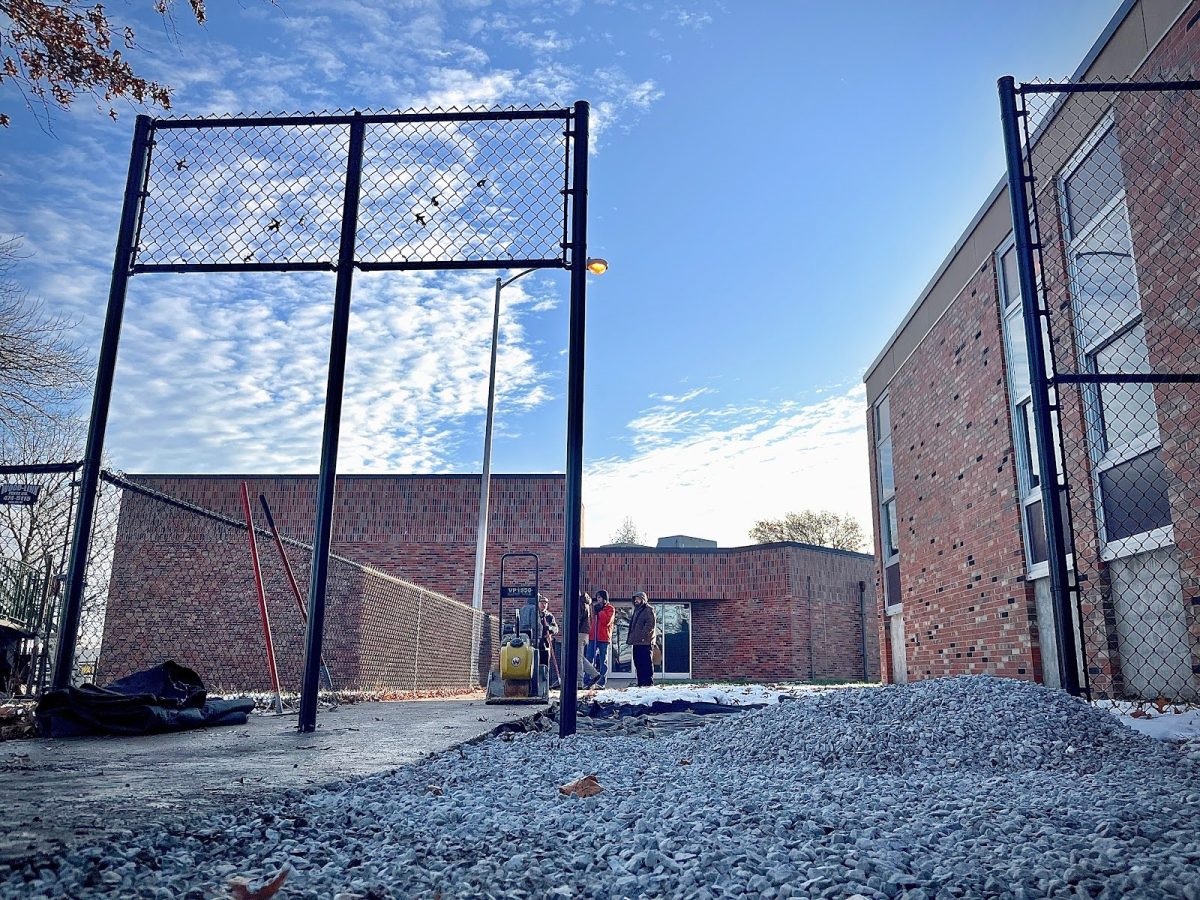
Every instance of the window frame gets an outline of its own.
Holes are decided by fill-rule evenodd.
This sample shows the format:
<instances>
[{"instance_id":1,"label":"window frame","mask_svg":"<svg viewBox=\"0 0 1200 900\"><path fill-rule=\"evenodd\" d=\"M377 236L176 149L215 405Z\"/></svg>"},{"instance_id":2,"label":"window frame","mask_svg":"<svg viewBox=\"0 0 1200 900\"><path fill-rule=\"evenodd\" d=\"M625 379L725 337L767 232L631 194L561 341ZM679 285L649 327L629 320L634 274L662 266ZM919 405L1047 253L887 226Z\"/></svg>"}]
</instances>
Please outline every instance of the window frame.
<instances>
[{"instance_id":1,"label":"window frame","mask_svg":"<svg viewBox=\"0 0 1200 900\"><path fill-rule=\"evenodd\" d=\"M877 398L871 409L874 437L873 451L875 463L878 500L877 506L880 524L881 592L884 597L885 615L894 616L902 610L902 600L888 596L887 583L887 571L893 565L899 565L900 554L899 541L899 515L896 509L896 495L894 457L894 430L889 389L885 389ZM885 444L892 454L892 483L889 490L885 490L883 479L882 453ZM881 407L887 406L888 432L886 436L881 435ZM897 527L893 529L891 521L893 513ZM894 541L895 552L891 552Z\"/></svg>"},{"instance_id":2,"label":"window frame","mask_svg":"<svg viewBox=\"0 0 1200 900\"><path fill-rule=\"evenodd\" d=\"M1097 354L1144 322L1141 287L1123 176L1121 187L1091 218L1075 229L1067 199L1067 183L1078 170L1087 156L1115 127L1114 112L1110 108L1085 140L1058 173L1056 181L1074 335L1079 366L1082 371L1093 374L1098 373ZM1109 444L1103 420L1100 385L1081 385L1094 512L1101 560L1106 562L1174 545L1174 532L1172 523L1120 539L1109 540L1105 523L1104 500L1100 477L1102 473L1162 446L1161 427L1157 425L1157 397L1155 401L1156 429L1114 449ZM1128 255L1137 292L1137 307L1118 321L1102 323L1102 329L1083 322L1079 301L1077 258L1084 253L1101 251L1084 249L1105 239L1101 228L1119 210L1129 236ZM1118 141L1118 164L1122 164Z\"/></svg>"},{"instance_id":3,"label":"window frame","mask_svg":"<svg viewBox=\"0 0 1200 900\"><path fill-rule=\"evenodd\" d=\"M1007 254L1015 249L1015 235L1010 235L994 252L998 301L1000 309L1002 341L1004 346L1006 383L1009 402L1009 413L1017 475L1017 492L1021 513L1021 522L1027 579L1049 577L1049 560L1033 561L1033 527L1030 508L1044 501L1044 484L1040 470L1035 485L1033 472L1037 451L1036 436L1029 432L1027 421L1023 418L1025 406L1032 408L1032 378L1029 369L1029 354L1024 329L1023 296L1018 285L1008 285L1003 261ZM1019 333L1024 347L1025 373L1016 373L1012 363L1015 357L1009 324L1014 320L1020 323ZM1017 394L1018 375L1022 376L1025 390ZM1061 468L1060 450L1056 439L1055 454ZM1043 343L1048 340L1043 321ZM1006 299L1011 291L1013 299Z\"/></svg>"}]
</instances>

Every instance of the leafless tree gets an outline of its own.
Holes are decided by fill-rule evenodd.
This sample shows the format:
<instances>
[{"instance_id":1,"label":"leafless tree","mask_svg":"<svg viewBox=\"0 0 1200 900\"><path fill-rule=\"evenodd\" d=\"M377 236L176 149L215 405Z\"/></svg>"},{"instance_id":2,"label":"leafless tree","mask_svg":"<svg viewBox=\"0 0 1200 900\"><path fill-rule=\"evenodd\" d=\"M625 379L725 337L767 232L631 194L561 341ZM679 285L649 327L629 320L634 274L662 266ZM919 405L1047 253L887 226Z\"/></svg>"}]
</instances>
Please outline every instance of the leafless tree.
<instances>
[{"instance_id":1,"label":"leafless tree","mask_svg":"<svg viewBox=\"0 0 1200 900\"><path fill-rule=\"evenodd\" d=\"M626 517L622 522L619 528L611 537L610 544L643 544L643 538L632 517Z\"/></svg>"},{"instance_id":2,"label":"leafless tree","mask_svg":"<svg viewBox=\"0 0 1200 900\"><path fill-rule=\"evenodd\" d=\"M0 483L18 483L37 488L37 501L31 505L0 504L0 558L18 561L40 571L57 570L62 558L75 496L76 471L62 472L24 472L14 475L0 476ZM74 463L82 454L83 428L80 420L59 419L46 421L20 431L0 430L0 464L20 466L43 462Z\"/></svg>"},{"instance_id":3,"label":"leafless tree","mask_svg":"<svg viewBox=\"0 0 1200 900\"><path fill-rule=\"evenodd\" d=\"M768 543L780 541L794 541L839 549L858 551L862 549L866 542L863 530L859 522L850 515L841 515L828 511L805 510L797 513L789 513L779 520L759 520L750 531L750 539L758 543Z\"/></svg>"},{"instance_id":4,"label":"leafless tree","mask_svg":"<svg viewBox=\"0 0 1200 900\"><path fill-rule=\"evenodd\" d=\"M74 412L74 406L86 389L88 371L86 354L71 334L75 323L63 317L49 314L41 301L30 296L11 276L20 256L20 238L10 238L0 241L0 431L43 433L42 425L48 420L60 421Z\"/></svg>"}]
</instances>

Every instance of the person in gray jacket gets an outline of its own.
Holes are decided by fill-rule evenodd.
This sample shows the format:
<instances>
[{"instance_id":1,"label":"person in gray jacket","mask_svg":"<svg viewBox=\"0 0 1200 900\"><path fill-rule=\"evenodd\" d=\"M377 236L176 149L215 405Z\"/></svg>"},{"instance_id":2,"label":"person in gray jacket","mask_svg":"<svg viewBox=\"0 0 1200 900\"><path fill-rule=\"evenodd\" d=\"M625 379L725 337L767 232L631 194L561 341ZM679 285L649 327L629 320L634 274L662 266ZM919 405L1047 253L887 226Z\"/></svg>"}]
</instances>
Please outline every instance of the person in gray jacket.
<instances>
[{"instance_id":1,"label":"person in gray jacket","mask_svg":"<svg viewBox=\"0 0 1200 900\"><path fill-rule=\"evenodd\" d=\"M652 686L653 682L652 648L656 637L656 619L655 612L645 592L639 591L632 595L633 608L628 621L627 640L632 649L633 661L638 687Z\"/></svg>"}]
</instances>

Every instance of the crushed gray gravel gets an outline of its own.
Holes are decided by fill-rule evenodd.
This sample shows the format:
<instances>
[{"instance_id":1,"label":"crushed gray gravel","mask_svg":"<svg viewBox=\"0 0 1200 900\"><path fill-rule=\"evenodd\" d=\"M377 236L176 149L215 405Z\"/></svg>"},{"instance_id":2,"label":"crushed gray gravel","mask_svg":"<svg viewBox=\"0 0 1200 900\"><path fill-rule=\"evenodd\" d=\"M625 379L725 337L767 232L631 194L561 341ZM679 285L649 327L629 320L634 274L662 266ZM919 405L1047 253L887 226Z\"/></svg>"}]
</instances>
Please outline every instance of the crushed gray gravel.
<instances>
[{"instance_id":1,"label":"crushed gray gravel","mask_svg":"<svg viewBox=\"0 0 1200 900\"><path fill-rule=\"evenodd\" d=\"M1114 716L1049 689L1023 682L976 676L929 681L909 686L826 691L652 738L609 732L583 734L564 742L551 733L509 734L439 755L412 767L303 794L291 791L273 802L152 832L126 830L58 858L0 868L0 895L198 898L220 895L232 875L261 881L289 863L294 869L279 897L798 897L940 898L957 897L1200 897L1200 768L1187 754L1126 729ZM557 786L593 771L606 791L587 800L560 796Z\"/></svg>"}]
</instances>

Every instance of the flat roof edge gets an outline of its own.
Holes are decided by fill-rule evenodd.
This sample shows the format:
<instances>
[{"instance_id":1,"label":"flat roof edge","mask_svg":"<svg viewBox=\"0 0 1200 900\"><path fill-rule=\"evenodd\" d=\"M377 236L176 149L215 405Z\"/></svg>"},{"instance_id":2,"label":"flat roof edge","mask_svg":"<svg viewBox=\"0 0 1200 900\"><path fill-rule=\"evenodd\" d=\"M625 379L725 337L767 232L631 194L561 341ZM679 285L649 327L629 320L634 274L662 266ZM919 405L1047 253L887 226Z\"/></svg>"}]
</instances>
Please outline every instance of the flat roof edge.
<instances>
[{"instance_id":1,"label":"flat roof edge","mask_svg":"<svg viewBox=\"0 0 1200 900\"><path fill-rule=\"evenodd\" d=\"M583 553L608 553L645 555L654 553L704 555L755 551L767 549L792 548L844 556L873 561L875 557L871 554L792 541L783 541L728 547L674 547L598 546L581 548Z\"/></svg>"}]
</instances>

